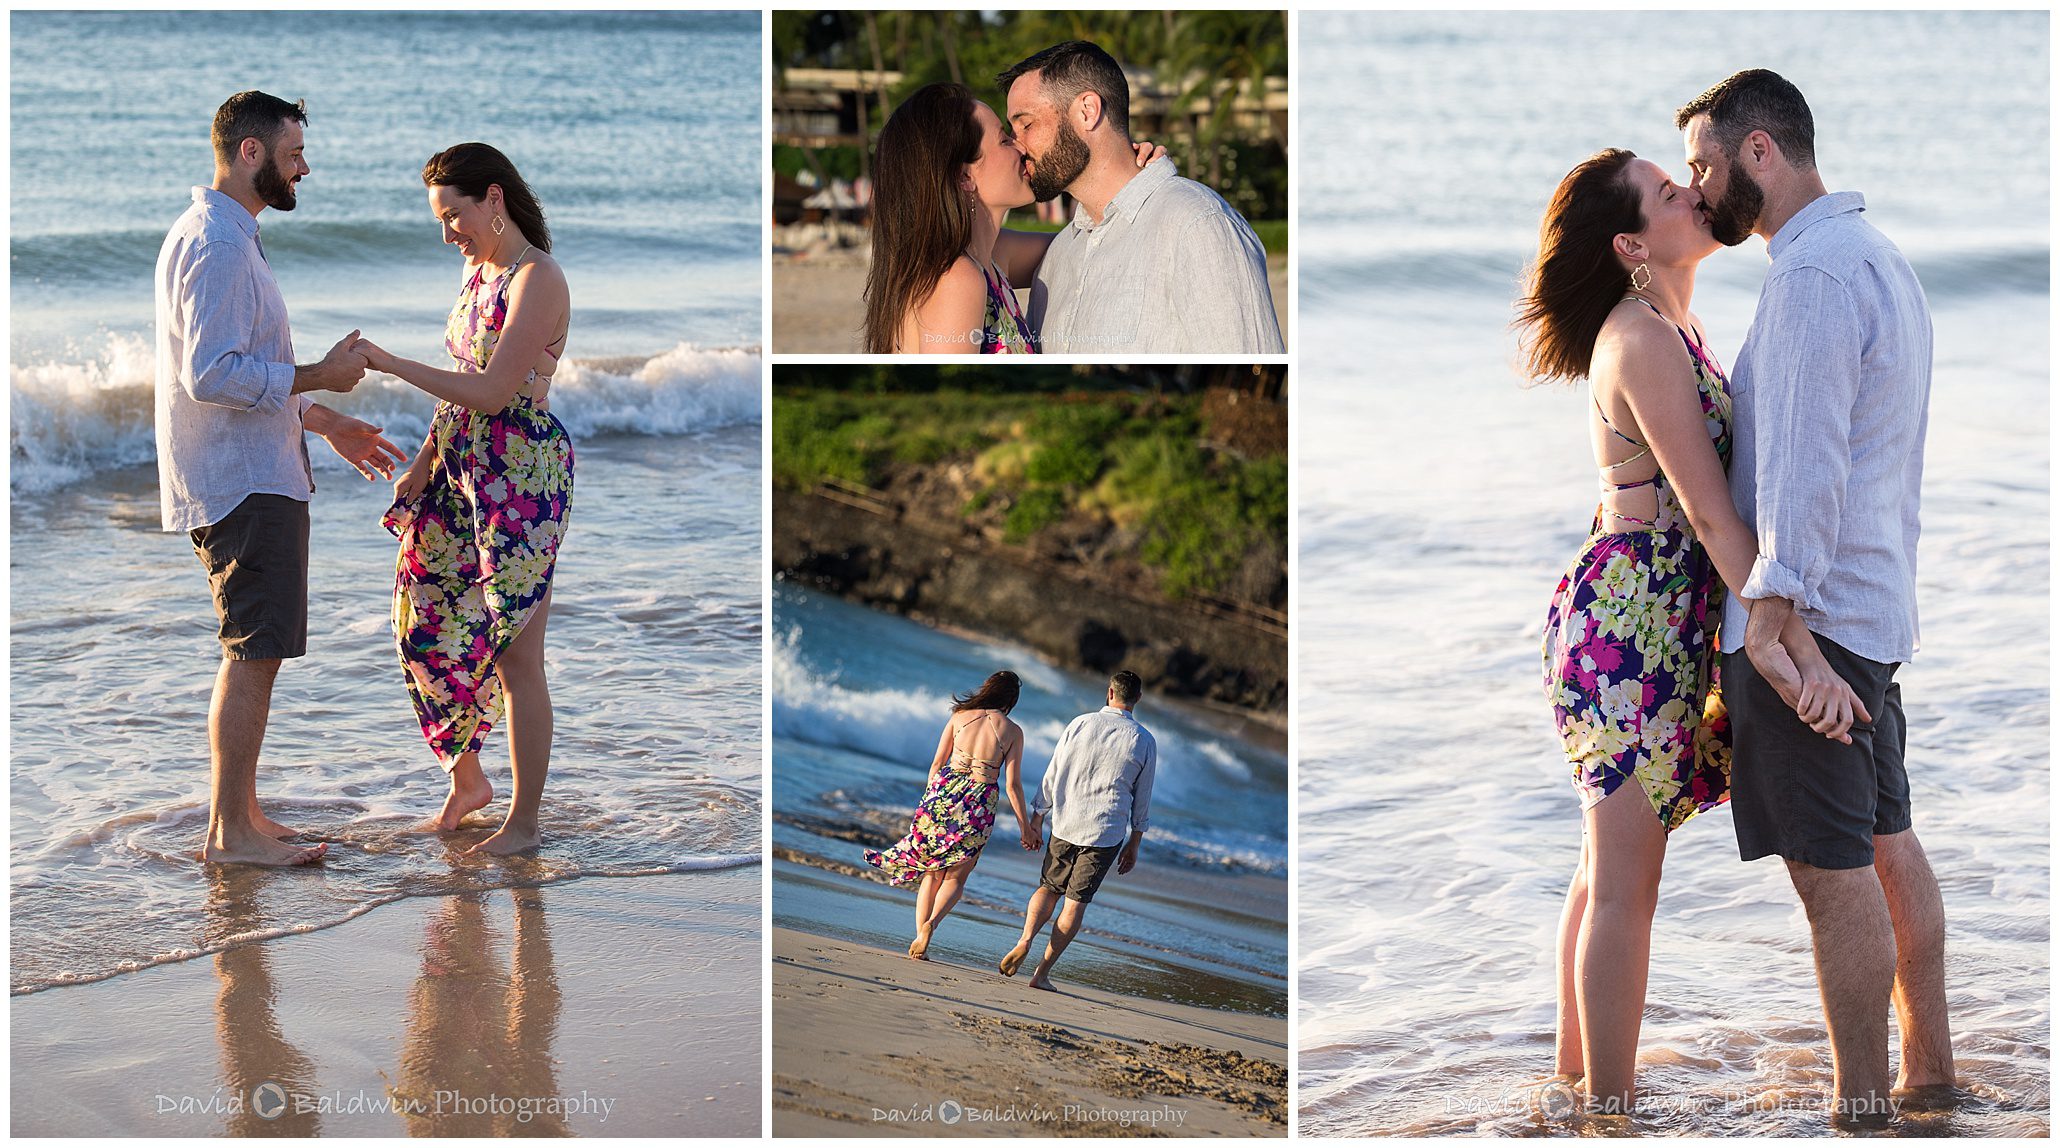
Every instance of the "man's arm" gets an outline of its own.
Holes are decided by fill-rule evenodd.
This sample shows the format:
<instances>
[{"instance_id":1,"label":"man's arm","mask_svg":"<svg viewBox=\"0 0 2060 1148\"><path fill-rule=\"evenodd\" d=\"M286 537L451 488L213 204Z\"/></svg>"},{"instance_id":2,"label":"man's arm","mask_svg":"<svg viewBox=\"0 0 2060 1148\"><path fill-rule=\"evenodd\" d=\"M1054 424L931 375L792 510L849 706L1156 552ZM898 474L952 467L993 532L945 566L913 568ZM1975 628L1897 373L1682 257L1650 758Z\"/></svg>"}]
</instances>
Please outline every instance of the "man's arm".
<instances>
[{"instance_id":1,"label":"man's arm","mask_svg":"<svg viewBox=\"0 0 2060 1148\"><path fill-rule=\"evenodd\" d=\"M202 403L265 413L278 412L298 389L294 364L262 360L249 350L257 315L256 288L246 254L225 243L205 243L194 250L178 278L178 312L183 318L182 343L186 361L183 365L191 397Z\"/></svg>"},{"instance_id":2,"label":"man's arm","mask_svg":"<svg viewBox=\"0 0 2060 1148\"><path fill-rule=\"evenodd\" d=\"M1749 657L1778 686L1795 675L1779 635L1796 607L1823 608L1821 589L1834 557L1851 466L1850 439L1852 410L1857 399L1864 337L1856 308L1845 286L1817 268L1801 267L1769 282L1758 319L1763 325L1763 369L1754 377L1752 395L1757 438L1754 519L1759 552L1746 583L1736 591L1752 605L1745 643Z\"/></svg>"},{"instance_id":3,"label":"man's arm","mask_svg":"<svg viewBox=\"0 0 2060 1148\"><path fill-rule=\"evenodd\" d=\"M1222 211L1213 211L1188 223L1175 247L1175 271L1170 280L1184 294L1174 301L1184 332L1182 351L1276 354L1285 350L1267 276L1265 250L1245 222Z\"/></svg>"},{"instance_id":4,"label":"man's arm","mask_svg":"<svg viewBox=\"0 0 2060 1148\"><path fill-rule=\"evenodd\" d=\"M1117 860L1117 874L1125 874L1133 869L1137 861L1142 839L1148 828L1150 798L1155 777L1156 759L1156 740L1147 740L1144 744L1144 762L1134 782L1130 822L1130 835Z\"/></svg>"}]
</instances>

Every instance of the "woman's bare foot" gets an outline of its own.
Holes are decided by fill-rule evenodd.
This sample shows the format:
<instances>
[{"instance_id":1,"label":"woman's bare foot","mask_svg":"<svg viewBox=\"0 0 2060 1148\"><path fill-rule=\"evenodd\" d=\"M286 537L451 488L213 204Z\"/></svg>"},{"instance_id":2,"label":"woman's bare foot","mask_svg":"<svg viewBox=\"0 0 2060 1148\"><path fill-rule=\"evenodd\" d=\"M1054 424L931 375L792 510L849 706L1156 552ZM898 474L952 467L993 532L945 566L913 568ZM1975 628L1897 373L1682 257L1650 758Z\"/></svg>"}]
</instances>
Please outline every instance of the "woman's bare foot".
<instances>
[{"instance_id":1,"label":"woman's bare foot","mask_svg":"<svg viewBox=\"0 0 2060 1148\"><path fill-rule=\"evenodd\" d=\"M916 938L911 943L908 948L908 957L917 960L927 960L927 949L930 939L932 930L928 928L919 928Z\"/></svg>"},{"instance_id":2,"label":"woman's bare foot","mask_svg":"<svg viewBox=\"0 0 2060 1148\"><path fill-rule=\"evenodd\" d=\"M252 827L236 830L223 830L212 833L199 855L200 860L210 863L287 867L318 863L328 852L327 842L305 847L284 844Z\"/></svg>"},{"instance_id":3,"label":"woman's bare foot","mask_svg":"<svg viewBox=\"0 0 2060 1148\"><path fill-rule=\"evenodd\" d=\"M1027 956L1030 946L1029 942L1020 942L1001 959L998 967L1002 975L1009 977L1014 976Z\"/></svg>"},{"instance_id":4,"label":"woman's bare foot","mask_svg":"<svg viewBox=\"0 0 2060 1148\"><path fill-rule=\"evenodd\" d=\"M488 805L494 796L491 785L476 765L469 771L456 767L451 774L452 787L441 812L423 827L438 832L454 832L466 815Z\"/></svg>"},{"instance_id":5,"label":"woman's bare foot","mask_svg":"<svg viewBox=\"0 0 2060 1148\"><path fill-rule=\"evenodd\" d=\"M1045 991L1056 992L1056 989L1043 972L1039 971L1035 973L1029 982L1030 987Z\"/></svg>"},{"instance_id":6,"label":"woman's bare foot","mask_svg":"<svg viewBox=\"0 0 2060 1148\"><path fill-rule=\"evenodd\" d=\"M480 853L504 856L535 849L540 845L540 834L536 826L517 827L504 823L502 827L492 835L463 852L470 854Z\"/></svg>"}]
</instances>

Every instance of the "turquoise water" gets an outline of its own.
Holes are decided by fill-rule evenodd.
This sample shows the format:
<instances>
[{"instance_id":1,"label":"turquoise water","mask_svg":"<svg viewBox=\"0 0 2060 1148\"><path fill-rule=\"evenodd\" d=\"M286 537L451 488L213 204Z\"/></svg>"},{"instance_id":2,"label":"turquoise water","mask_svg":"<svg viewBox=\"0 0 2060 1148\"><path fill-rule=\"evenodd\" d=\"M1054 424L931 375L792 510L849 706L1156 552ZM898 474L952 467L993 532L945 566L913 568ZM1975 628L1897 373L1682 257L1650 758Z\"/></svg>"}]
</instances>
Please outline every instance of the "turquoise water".
<instances>
[{"instance_id":1,"label":"turquoise water","mask_svg":"<svg viewBox=\"0 0 2060 1148\"><path fill-rule=\"evenodd\" d=\"M1917 828L1945 890L1949 1003L1966 1102L1951 1111L1900 1119L1897 1132L1942 1135L2047 1134L2050 1033L2048 46L2046 13L1309 14L1301 26L1303 373L1299 388L1298 1095L1304 1134L1568 1134L1526 1103L1521 1087L1552 1071L1554 926L1580 844L1580 816L1538 682L1540 625L1558 575L1579 548L1597 497L1582 389L1523 387L1512 366L1511 302L1545 202L1565 169L1601 146L1629 146L1684 178L1672 110L1736 68L1770 66L1799 84L1817 115L1819 165L1831 187L1865 192L1871 219L1910 256L1935 312L1936 356L1919 569L1924 648L1902 672ZM1739 863L1727 808L1691 821L1670 838L1643 1033L1639 1132L1696 1135L1821 1135L1831 1071L1804 919L1778 862ZM1695 304L1721 361L1736 358L1766 265L1763 243L1752 239L1705 262Z\"/></svg>"},{"instance_id":2,"label":"turquoise water","mask_svg":"<svg viewBox=\"0 0 2060 1148\"><path fill-rule=\"evenodd\" d=\"M1026 734L1022 779L1026 804L1033 799L1057 738L1071 718L1100 707L1107 678L1059 669L1009 642L945 632L781 583L774 594L772 662L774 851L806 856L807 864L784 861L774 870L774 922L899 950L912 935L913 893L850 877L838 867L864 868L865 842L843 836L855 830L886 843L905 833L952 700L998 669L1014 669L1024 681L1024 695L1013 715ZM1252 1011L1284 1013L1286 954L1286 755L1278 735L1147 696L1137 715L1158 741L1159 757L1148 831L1137 870L1109 878L1093 903L1087 932L1065 956L1065 974L1123 992ZM1014 943L1041 858L1021 850L1004 792L996 831L967 887L966 899L937 936L939 951L989 964Z\"/></svg>"}]
</instances>

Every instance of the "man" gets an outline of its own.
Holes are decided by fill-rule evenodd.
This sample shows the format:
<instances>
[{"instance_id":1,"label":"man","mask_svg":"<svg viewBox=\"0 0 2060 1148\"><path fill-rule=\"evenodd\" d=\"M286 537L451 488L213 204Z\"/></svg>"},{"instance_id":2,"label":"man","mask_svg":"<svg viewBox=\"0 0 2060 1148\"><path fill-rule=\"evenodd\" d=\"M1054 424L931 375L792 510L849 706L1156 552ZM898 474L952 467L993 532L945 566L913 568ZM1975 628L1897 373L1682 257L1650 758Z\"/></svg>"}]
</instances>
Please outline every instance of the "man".
<instances>
[{"instance_id":1,"label":"man","mask_svg":"<svg viewBox=\"0 0 2060 1148\"><path fill-rule=\"evenodd\" d=\"M1139 171L1128 131L1128 81L1119 65L1095 44L1076 40L1041 51L1002 73L997 80L1007 93L1008 123L1029 158L1031 189L1040 203L1067 191L1081 204L1077 215L1053 240L1032 282L1030 318L1046 353L1214 352L1276 354L1285 350L1267 281L1265 250L1246 221L1212 189L1176 175L1171 160L1160 158Z\"/></svg>"},{"instance_id":2,"label":"man","mask_svg":"<svg viewBox=\"0 0 2060 1148\"><path fill-rule=\"evenodd\" d=\"M261 246L256 216L267 206L289 212L296 204L295 184L310 171L303 157L302 107L253 90L232 96L216 113L212 134L216 163L212 187L193 189L192 205L171 228L156 266L156 435L164 530L186 531L209 576L223 652L209 714L213 790L204 860L265 865L302 864L320 859L327 846L299 847L282 843L295 832L267 818L256 803L255 770L268 718L272 686L282 660L306 652L308 508L314 485L302 431L318 433L369 480L406 456L373 426L311 402L309 390L350 391L363 376L366 360L349 348L358 332L345 336L316 365L294 366L286 310Z\"/></svg>"},{"instance_id":3,"label":"man","mask_svg":"<svg viewBox=\"0 0 2060 1148\"><path fill-rule=\"evenodd\" d=\"M1112 676L1105 694L1105 708L1073 719L1059 740L1042 780L1022 845L1033 852L1042 844L1045 813L1051 813L1051 837L1038 886L1026 907L1026 924L1019 942L999 963L1003 975L1014 976L1036 938L1063 899L1045 951L1029 983L1035 988L1053 991L1049 972L1081 929L1085 910L1113 864L1118 875L1132 871L1146 827L1156 761L1155 738L1132 715L1143 688L1138 675L1125 669Z\"/></svg>"},{"instance_id":4,"label":"man","mask_svg":"<svg viewBox=\"0 0 2060 1148\"><path fill-rule=\"evenodd\" d=\"M1750 332L1734 369L1731 488L1738 512L1756 532L1760 552L1747 584L1727 600L1722 627L1722 675L1735 738L1731 801L1742 859L1782 855L1809 920L1833 1055L1837 1112L1850 1118L1887 1115L1889 1097L1887 1014L1892 999L1903 1039L1899 1087L1950 1086L1955 1076L1944 994L1944 919L1940 892L1911 822L1903 711L1894 673L1917 646L1915 569L1920 485L1932 356L1931 317L1920 284L1897 248L1863 219L1860 193L1828 193L1815 165L1813 117L1799 90L1771 71L1749 70L1724 80L1678 111L1693 180L1716 239L1734 246L1753 233L1766 239L1771 263ZM1820 736L1798 717L1799 681L1777 635L1793 612L1799 612L1830 662L1860 698L1848 746Z\"/></svg>"}]
</instances>

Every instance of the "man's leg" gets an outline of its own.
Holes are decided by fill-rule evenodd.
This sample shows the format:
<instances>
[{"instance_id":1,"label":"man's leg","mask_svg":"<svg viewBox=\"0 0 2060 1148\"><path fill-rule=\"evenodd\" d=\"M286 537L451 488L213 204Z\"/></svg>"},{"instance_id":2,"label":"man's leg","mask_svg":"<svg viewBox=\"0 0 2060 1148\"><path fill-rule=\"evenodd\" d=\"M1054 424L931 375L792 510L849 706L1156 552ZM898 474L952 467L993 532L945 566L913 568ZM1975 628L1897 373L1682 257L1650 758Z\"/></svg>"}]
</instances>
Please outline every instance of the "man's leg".
<instances>
[{"instance_id":1,"label":"man's leg","mask_svg":"<svg viewBox=\"0 0 2060 1148\"><path fill-rule=\"evenodd\" d=\"M1026 907L1024 930L1018 942L1001 960L999 970L1006 976L1014 976L1027 955L1036 937L1050 919L1062 895L1040 884L1034 891Z\"/></svg>"},{"instance_id":2,"label":"man's leg","mask_svg":"<svg viewBox=\"0 0 2060 1148\"><path fill-rule=\"evenodd\" d=\"M1034 970L1030 983L1033 988L1053 990L1048 974L1057 961L1079 932L1083 923L1086 906L1081 902L1068 897L1056 916L1045 952Z\"/></svg>"},{"instance_id":3,"label":"man's leg","mask_svg":"<svg viewBox=\"0 0 2060 1148\"><path fill-rule=\"evenodd\" d=\"M1787 866L1810 923L1817 974L1832 1048L1837 1115L1853 1118L1886 1118L1890 1088L1887 1046L1887 1015L1897 972L1896 940L1883 887L1874 868L1822 869L1789 859Z\"/></svg>"},{"instance_id":4,"label":"man's leg","mask_svg":"<svg viewBox=\"0 0 2060 1148\"><path fill-rule=\"evenodd\" d=\"M1926 855L1912 830L1876 837L1874 869L1885 895L1887 912L1892 922L1896 957L1893 1000L1900 1028L1902 1057L1896 1088L1953 1085L1956 1078L1944 984L1945 925L1942 898Z\"/></svg>"},{"instance_id":5,"label":"man's leg","mask_svg":"<svg viewBox=\"0 0 2060 1148\"><path fill-rule=\"evenodd\" d=\"M279 659L242 660L225 657L221 662L211 704L209 726L212 766L211 806L207 841L201 856L207 861L287 866L315 860L327 847L303 848L286 845L265 834L252 818L255 810L255 772L268 720L271 691L281 663Z\"/></svg>"}]
</instances>

